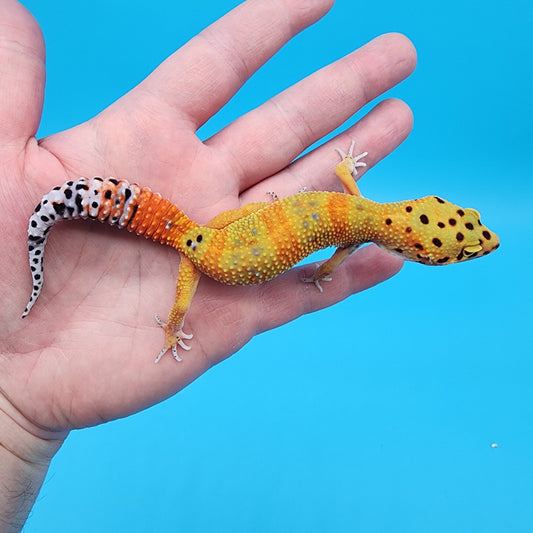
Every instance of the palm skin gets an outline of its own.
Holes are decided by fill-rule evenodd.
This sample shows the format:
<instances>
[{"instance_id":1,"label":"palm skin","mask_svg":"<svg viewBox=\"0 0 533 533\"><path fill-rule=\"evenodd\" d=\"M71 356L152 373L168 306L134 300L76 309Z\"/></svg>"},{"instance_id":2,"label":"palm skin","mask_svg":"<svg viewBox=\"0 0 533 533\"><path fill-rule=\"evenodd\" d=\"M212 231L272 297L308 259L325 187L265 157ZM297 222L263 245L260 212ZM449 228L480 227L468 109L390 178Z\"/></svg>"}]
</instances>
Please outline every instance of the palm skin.
<instances>
[{"instance_id":1,"label":"palm skin","mask_svg":"<svg viewBox=\"0 0 533 533\"><path fill-rule=\"evenodd\" d=\"M411 114L403 102L385 100L350 130L291 164L305 148L344 122L360 107L407 76L415 66L415 53L408 40L399 35L386 35L293 86L202 143L195 134L198 128L215 113L259 66L296 33L325 14L331 0L281 0L249 0L180 49L140 85L95 118L75 128L38 141L34 138L39 124L44 86L44 48L40 31L30 14L14 0L0 0L0 135L2 195L1 227L3 252L0 258L1 308L0 409L31 435L62 441L71 429L89 426L134 413L175 393L216 363L233 354L256 334L323 307L387 279L401 267L401 261L371 246L354 255L337 273L322 295L310 284L299 283L303 269L291 271L268 283L253 287L225 287L203 276L183 330L195 334L181 364L166 355L158 365L152 363L165 338L153 317L158 312L163 318L172 304L179 257L174 250L97 223L71 222L56 226L47 243L44 290L27 319L20 318L32 288L27 259L27 220L41 196L54 186L79 176L116 176L148 186L170 199L200 224L222 211L265 198L269 189L284 197L304 187L320 190L340 189L333 171L337 158L334 146L347 147L354 137L359 148L369 152L369 167L385 156L405 138L411 128Z\"/></svg>"}]
</instances>

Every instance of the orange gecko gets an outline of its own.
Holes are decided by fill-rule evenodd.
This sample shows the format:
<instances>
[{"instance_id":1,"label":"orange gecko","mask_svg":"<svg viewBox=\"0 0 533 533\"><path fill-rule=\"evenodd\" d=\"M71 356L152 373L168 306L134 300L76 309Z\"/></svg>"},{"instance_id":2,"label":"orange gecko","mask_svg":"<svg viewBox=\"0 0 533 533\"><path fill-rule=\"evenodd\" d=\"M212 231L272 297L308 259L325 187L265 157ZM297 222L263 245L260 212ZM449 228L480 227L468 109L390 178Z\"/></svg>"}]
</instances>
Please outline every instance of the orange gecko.
<instances>
[{"instance_id":1,"label":"orange gecko","mask_svg":"<svg viewBox=\"0 0 533 533\"><path fill-rule=\"evenodd\" d=\"M352 143L349 153L338 150L342 160L335 169L346 193L306 191L271 202L252 203L220 214L202 227L187 217L178 207L147 188L112 178L80 178L54 188L41 199L30 219L28 233L29 257L33 280L33 291L22 317L26 316L37 300L43 286L43 253L49 230L58 222L65 219L89 218L117 226L175 248L181 255L175 301L166 323L155 317L166 334L165 345L156 358L156 363L170 349L175 359L181 361L177 346L185 350L191 349L186 343L193 335L183 333L184 319L195 293L201 273L227 285L246 285L263 283L281 274L312 253L323 248L334 246L336 250L331 258L320 265L313 276L302 281L313 282L322 292L321 281L326 281L343 260L364 243L374 242L384 249L405 259L428 265L442 265L461 262L488 254L500 246L498 237L481 224L479 213L473 209L459 207L434 195L416 200L381 204L362 197L354 179L366 153L354 157Z\"/></svg>"}]
</instances>

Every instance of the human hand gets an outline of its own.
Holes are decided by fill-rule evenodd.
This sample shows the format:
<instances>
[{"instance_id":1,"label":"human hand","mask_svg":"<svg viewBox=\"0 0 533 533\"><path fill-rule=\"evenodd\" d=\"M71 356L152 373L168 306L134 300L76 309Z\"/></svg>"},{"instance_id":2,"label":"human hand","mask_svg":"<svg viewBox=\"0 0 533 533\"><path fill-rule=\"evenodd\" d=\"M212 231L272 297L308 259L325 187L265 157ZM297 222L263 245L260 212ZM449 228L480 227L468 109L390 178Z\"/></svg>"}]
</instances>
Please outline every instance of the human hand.
<instances>
[{"instance_id":1,"label":"human hand","mask_svg":"<svg viewBox=\"0 0 533 533\"><path fill-rule=\"evenodd\" d=\"M192 219L202 224L218 213L252 201L266 200L266 190L274 190L281 198L305 187L318 190L340 189L333 171L337 158L333 146L346 147L354 137L360 149L369 151L369 167L388 154L409 134L412 116L405 104L394 99L383 102L344 134L291 163L303 150L340 125L365 104L406 77L413 70L416 56L410 43L401 35L386 35L308 77L237 120L202 143L195 131L223 106L251 74L295 34L325 14L332 0L286 0L275 4L267 0L248 0L177 51L136 88L87 123L37 141L44 86L44 48L39 28L29 13L14 0L0 0L0 130L3 252L1 260L0 408L32 435L63 438L70 429L93 425L136 412L175 393L216 363L231 355L258 333L327 306L387 279L399 269L402 261L370 245L341 267L323 294L301 281L302 269L289 272L265 284L253 287L226 287L203 276L186 320L184 331L194 333L192 348L179 365L169 356L156 365L152 362L165 337L153 319L156 312L164 315L173 302L178 260L175 250L90 222L59 224L47 243L46 280L43 292L28 318L19 319L32 289L26 249L27 221L40 197L52 187L79 176L113 176L148 186L174 202Z\"/></svg>"}]
</instances>

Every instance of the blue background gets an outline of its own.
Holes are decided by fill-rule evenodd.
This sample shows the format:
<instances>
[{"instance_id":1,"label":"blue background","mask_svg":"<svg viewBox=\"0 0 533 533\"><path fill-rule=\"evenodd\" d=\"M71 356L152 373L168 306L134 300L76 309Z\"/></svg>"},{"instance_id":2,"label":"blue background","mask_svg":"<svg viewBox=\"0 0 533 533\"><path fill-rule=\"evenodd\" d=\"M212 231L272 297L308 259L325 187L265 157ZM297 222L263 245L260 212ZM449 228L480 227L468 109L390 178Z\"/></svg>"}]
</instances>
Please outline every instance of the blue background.
<instances>
[{"instance_id":1,"label":"blue background","mask_svg":"<svg viewBox=\"0 0 533 533\"><path fill-rule=\"evenodd\" d=\"M164 531L209 532L523 532L533 531L533 388L531 288L532 220L532 1L512 0L507 2L451 0L447 2L407 1L357 2L339 0L328 16L288 44L200 133L204 137L302 77L345 54L382 32L401 31L411 38L419 51L419 64L414 76L389 93L408 101L415 114L415 130L403 146L364 177L361 186L364 195L384 202L435 193L482 212L484 222L500 235L502 248L490 258L436 270L409 263L395 279L338 305L261 336L172 399L128 419L73 433L53 462L25 532ZM169 54L237 3L225 0L195 2L111 0L25 0L43 27L47 45L48 82L41 137L88 119L138 83Z\"/></svg>"}]
</instances>

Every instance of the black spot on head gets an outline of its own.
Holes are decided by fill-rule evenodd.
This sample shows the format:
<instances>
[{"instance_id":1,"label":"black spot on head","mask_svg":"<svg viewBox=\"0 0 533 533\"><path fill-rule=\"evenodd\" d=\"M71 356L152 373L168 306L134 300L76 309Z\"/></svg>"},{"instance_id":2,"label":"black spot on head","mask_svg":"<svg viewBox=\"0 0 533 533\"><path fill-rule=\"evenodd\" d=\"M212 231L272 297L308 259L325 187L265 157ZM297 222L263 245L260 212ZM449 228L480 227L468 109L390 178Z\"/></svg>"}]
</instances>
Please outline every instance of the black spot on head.
<instances>
[{"instance_id":1,"label":"black spot on head","mask_svg":"<svg viewBox=\"0 0 533 533\"><path fill-rule=\"evenodd\" d=\"M451 226L455 226L457 222L456 221L454 218L450 218L448 221Z\"/></svg>"},{"instance_id":2,"label":"black spot on head","mask_svg":"<svg viewBox=\"0 0 533 533\"><path fill-rule=\"evenodd\" d=\"M421 215L420 216L420 220L423 224L427 224L429 223L429 219L428 219L427 215L423 214Z\"/></svg>"},{"instance_id":3,"label":"black spot on head","mask_svg":"<svg viewBox=\"0 0 533 533\"><path fill-rule=\"evenodd\" d=\"M486 230L482 232L483 235L486 240L490 240L491 239L491 235L489 231Z\"/></svg>"},{"instance_id":4,"label":"black spot on head","mask_svg":"<svg viewBox=\"0 0 533 533\"><path fill-rule=\"evenodd\" d=\"M387 218L385 222L387 224L385 225L390 225L392 224L392 220L389 218Z\"/></svg>"},{"instance_id":5,"label":"black spot on head","mask_svg":"<svg viewBox=\"0 0 533 533\"><path fill-rule=\"evenodd\" d=\"M458 209L460 210L457 210L457 214L462 217L466 214L465 213L462 209Z\"/></svg>"},{"instance_id":6,"label":"black spot on head","mask_svg":"<svg viewBox=\"0 0 533 533\"><path fill-rule=\"evenodd\" d=\"M112 191L110 190L106 190L104 194L104 197L109 200L110 198L111 200L112 195Z\"/></svg>"},{"instance_id":7,"label":"black spot on head","mask_svg":"<svg viewBox=\"0 0 533 533\"><path fill-rule=\"evenodd\" d=\"M444 200L440 198L435 196L434 198L436 199L438 203L444 204L445 202Z\"/></svg>"},{"instance_id":8,"label":"black spot on head","mask_svg":"<svg viewBox=\"0 0 533 533\"><path fill-rule=\"evenodd\" d=\"M444 257L439 259L438 258L437 263L442 264L443 264L449 261L449 257Z\"/></svg>"},{"instance_id":9,"label":"black spot on head","mask_svg":"<svg viewBox=\"0 0 533 533\"><path fill-rule=\"evenodd\" d=\"M415 248L419 250L423 250L423 245L419 243L415 243L414 246Z\"/></svg>"},{"instance_id":10,"label":"black spot on head","mask_svg":"<svg viewBox=\"0 0 533 533\"><path fill-rule=\"evenodd\" d=\"M394 251L398 252L397 253L401 254L403 253L403 249L399 248L395 248Z\"/></svg>"},{"instance_id":11,"label":"black spot on head","mask_svg":"<svg viewBox=\"0 0 533 533\"><path fill-rule=\"evenodd\" d=\"M464 235L460 232L459 231L456 235L456 240L460 242L464 240Z\"/></svg>"},{"instance_id":12,"label":"black spot on head","mask_svg":"<svg viewBox=\"0 0 533 533\"><path fill-rule=\"evenodd\" d=\"M407 214L408 213L412 212L413 209L412 206L406 206L405 211L406 209Z\"/></svg>"},{"instance_id":13,"label":"black spot on head","mask_svg":"<svg viewBox=\"0 0 533 533\"><path fill-rule=\"evenodd\" d=\"M472 223L466 223L465 226L467 229L472 230L474 229L474 227Z\"/></svg>"},{"instance_id":14,"label":"black spot on head","mask_svg":"<svg viewBox=\"0 0 533 533\"><path fill-rule=\"evenodd\" d=\"M445 226L446 225L442 222L438 222L437 224L439 228L444 228Z\"/></svg>"},{"instance_id":15,"label":"black spot on head","mask_svg":"<svg viewBox=\"0 0 533 533\"><path fill-rule=\"evenodd\" d=\"M64 192L64 194L65 198L70 199L71 199L73 194L71 189L66 189Z\"/></svg>"},{"instance_id":16,"label":"black spot on head","mask_svg":"<svg viewBox=\"0 0 533 533\"><path fill-rule=\"evenodd\" d=\"M432 241L435 246L440 247L442 246L442 241L440 239L436 238L435 237Z\"/></svg>"},{"instance_id":17,"label":"black spot on head","mask_svg":"<svg viewBox=\"0 0 533 533\"><path fill-rule=\"evenodd\" d=\"M405 231L407 232L405 233L410 233L412 232L412 228L411 227L407 227Z\"/></svg>"}]
</instances>

